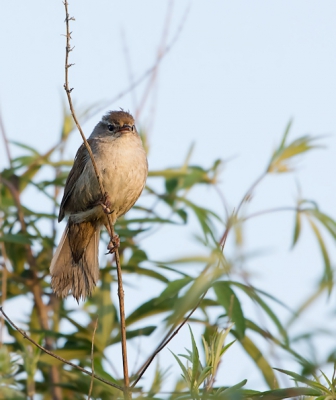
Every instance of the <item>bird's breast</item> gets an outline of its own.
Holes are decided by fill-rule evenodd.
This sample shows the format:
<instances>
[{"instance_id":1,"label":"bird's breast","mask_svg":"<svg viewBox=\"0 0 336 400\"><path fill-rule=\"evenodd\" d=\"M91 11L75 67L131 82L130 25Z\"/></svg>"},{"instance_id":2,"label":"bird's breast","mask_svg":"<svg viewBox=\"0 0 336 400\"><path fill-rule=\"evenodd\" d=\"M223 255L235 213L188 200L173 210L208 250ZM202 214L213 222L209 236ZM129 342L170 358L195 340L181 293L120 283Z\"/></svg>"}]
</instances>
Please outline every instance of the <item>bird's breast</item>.
<instances>
[{"instance_id":1,"label":"bird's breast","mask_svg":"<svg viewBox=\"0 0 336 400\"><path fill-rule=\"evenodd\" d=\"M132 134L127 134L119 138L105 144L100 150L101 155L99 159L98 167L102 173L103 184L110 197L111 204L118 216L125 214L134 203L142 192L147 176L147 160L146 155L139 137Z\"/></svg>"}]
</instances>

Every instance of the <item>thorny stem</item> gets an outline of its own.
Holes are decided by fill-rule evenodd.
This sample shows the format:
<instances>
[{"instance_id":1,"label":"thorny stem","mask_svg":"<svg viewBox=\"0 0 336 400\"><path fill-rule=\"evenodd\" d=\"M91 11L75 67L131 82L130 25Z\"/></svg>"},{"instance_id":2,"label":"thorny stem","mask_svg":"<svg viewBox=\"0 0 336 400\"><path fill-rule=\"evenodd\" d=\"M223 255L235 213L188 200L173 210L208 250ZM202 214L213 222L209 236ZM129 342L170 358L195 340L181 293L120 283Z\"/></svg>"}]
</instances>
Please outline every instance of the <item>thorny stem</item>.
<instances>
[{"instance_id":1,"label":"thorny stem","mask_svg":"<svg viewBox=\"0 0 336 400\"><path fill-rule=\"evenodd\" d=\"M86 139L75 113L72 101L71 94L72 89L69 88L68 71L72 64L69 64L69 54L72 50L70 45L71 35L69 24L69 20L74 20L74 18L69 16L68 9L68 1L66 0L64 2L66 17L65 21L66 23L66 45L65 68L65 80L64 87L68 100L70 111L74 121L80 133L91 160L100 189L102 196L103 196L107 193L104 188L101 177L90 146ZM131 395L129 389L129 380L127 356L126 331L124 307L124 294L122 282L122 275L118 250L116 248L115 255L118 277L118 293L119 299L120 321L123 366L124 384L124 395L126 399L130 399ZM114 235L114 228L111 215L107 214L111 239L112 242Z\"/></svg>"}]
</instances>

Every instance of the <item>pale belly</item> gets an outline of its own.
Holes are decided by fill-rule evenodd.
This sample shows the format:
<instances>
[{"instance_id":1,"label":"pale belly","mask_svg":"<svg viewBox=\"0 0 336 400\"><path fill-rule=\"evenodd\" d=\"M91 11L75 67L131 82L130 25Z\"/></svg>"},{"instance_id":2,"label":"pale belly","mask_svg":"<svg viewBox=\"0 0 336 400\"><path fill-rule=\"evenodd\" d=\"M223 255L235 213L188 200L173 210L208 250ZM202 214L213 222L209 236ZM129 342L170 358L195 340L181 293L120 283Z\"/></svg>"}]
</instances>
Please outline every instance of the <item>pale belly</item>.
<instances>
[{"instance_id":1,"label":"pale belly","mask_svg":"<svg viewBox=\"0 0 336 400\"><path fill-rule=\"evenodd\" d=\"M96 162L102 178L105 191L108 193L111 207L113 222L119 217L125 214L134 204L140 195L144 187L146 181L148 169L146 155L139 137L133 137L129 136L111 142L107 141L101 144L95 157ZM101 206L94 206L94 204L101 199L101 194L95 174L92 165L89 160L76 186L77 198L80 198L81 210L71 214L74 221L79 222L91 220L98 220L105 221L106 217L102 210Z\"/></svg>"}]
</instances>

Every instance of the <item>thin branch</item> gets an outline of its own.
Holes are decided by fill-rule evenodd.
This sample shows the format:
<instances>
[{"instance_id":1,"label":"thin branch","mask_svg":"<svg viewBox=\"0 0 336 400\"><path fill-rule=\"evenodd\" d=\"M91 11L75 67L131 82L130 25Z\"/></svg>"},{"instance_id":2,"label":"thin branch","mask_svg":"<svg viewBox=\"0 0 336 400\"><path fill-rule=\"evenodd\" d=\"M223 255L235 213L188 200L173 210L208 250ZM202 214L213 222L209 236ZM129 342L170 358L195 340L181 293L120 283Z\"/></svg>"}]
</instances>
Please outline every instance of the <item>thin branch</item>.
<instances>
[{"instance_id":1,"label":"thin branch","mask_svg":"<svg viewBox=\"0 0 336 400\"><path fill-rule=\"evenodd\" d=\"M98 319L97 317L95 324L93 333L92 337L91 350L91 367L92 373L91 378L90 387L88 395L88 400L90 400L93 387L94 373L94 343L95 335L98 323Z\"/></svg>"},{"instance_id":2,"label":"thin branch","mask_svg":"<svg viewBox=\"0 0 336 400\"><path fill-rule=\"evenodd\" d=\"M172 40L165 48L161 54L156 60L154 64L149 68L137 79L125 89L123 90L111 100L107 101L99 107L95 109L93 113L89 113L87 117L89 119L94 115L102 111L107 107L116 102L122 98L127 94L132 91L138 86L157 69L158 65L165 57L171 50L175 44L178 40L183 30L186 21L190 11L191 3L189 3L181 19L181 21Z\"/></svg>"},{"instance_id":3,"label":"thin branch","mask_svg":"<svg viewBox=\"0 0 336 400\"><path fill-rule=\"evenodd\" d=\"M139 370L137 374L138 376L136 380L132 383L131 387L133 388L137 384L156 356L160 351L164 349L169 342L177 335L180 330L186 323L199 306L202 301L206 295L207 291L203 293L196 305L178 327L174 330L174 327L172 327L160 344Z\"/></svg>"},{"instance_id":4,"label":"thin branch","mask_svg":"<svg viewBox=\"0 0 336 400\"><path fill-rule=\"evenodd\" d=\"M52 357L60 361L73 367L90 376L92 376L96 379L100 381L121 391L123 391L122 387L116 384L110 382L102 378L91 371L89 371L63 358L57 355L56 354L40 345L36 342L30 337L28 336L26 332L22 330L16 325L14 323L7 315L4 311L2 306L0 306L0 311L5 318L11 326L15 329L26 339L41 350Z\"/></svg>"},{"instance_id":5,"label":"thin branch","mask_svg":"<svg viewBox=\"0 0 336 400\"><path fill-rule=\"evenodd\" d=\"M7 156L10 166L11 168L12 166L12 159L10 150L9 145L9 143L4 125L2 115L0 109L0 129L3 139Z\"/></svg>"},{"instance_id":6,"label":"thin branch","mask_svg":"<svg viewBox=\"0 0 336 400\"><path fill-rule=\"evenodd\" d=\"M264 178L267 174L267 172L264 172L250 187L242 198L236 210L233 211L231 218L228 219L228 222L225 230L220 240L219 239L219 244L222 248L222 250L224 249L228 235L230 230L233 225L232 221L232 217L238 217L238 214L240 210L245 202L249 201L256 187Z\"/></svg>"},{"instance_id":7,"label":"thin branch","mask_svg":"<svg viewBox=\"0 0 336 400\"><path fill-rule=\"evenodd\" d=\"M267 172L265 172L260 175L247 191L243 197L237 208L236 213L237 216L243 204L251 199L251 197L257 185L264 179L267 174Z\"/></svg>"},{"instance_id":8,"label":"thin branch","mask_svg":"<svg viewBox=\"0 0 336 400\"><path fill-rule=\"evenodd\" d=\"M125 32L124 29L121 29L121 36L123 48L123 51L125 59L126 68L128 76L130 86L132 86L134 82L134 76L133 72L132 63L129 50ZM137 101L136 94L135 90L131 90L132 99L133 105L133 109L137 109Z\"/></svg>"},{"instance_id":9,"label":"thin branch","mask_svg":"<svg viewBox=\"0 0 336 400\"><path fill-rule=\"evenodd\" d=\"M145 105L151 90L155 83L157 77L159 66L159 61L162 57L164 53L166 40L167 38L170 24L174 2L173 0L169 1L164 25L161 39L157 54L157 62L154 68L151 73L151 78L148 83L147 87L144 91L142 98L137 109L135 113L135 118L138 119Z\"/></svg>"},{"instance_id":10,"label":"thin branch","mask_svg":"<svg viewBox=\"0 0 336 400\"><path fill-rule=\"evenodd\" d=\"M2 268L1 281L2 279L1 288L1 304L4 304L6 300L7 296L7 288L8 270L7 265L9 265L9 261L4 241L1 241L0 244L1 253L3 260L2 264ZM3 336L4 328L5 324L3 315L1 315L0 322L0 348L2 347L3 341ZM2 235L3 218L2 214L0 217L0 239ZM0 191L0 205L2 201L1 193L1 189Z\"/></svg>"},{"instance_id":11,"label":"thin branch","mask_svg":"<svg viewBox=\"0 0 336 400\"><path fill-rule=\"evenodd\" d=\"M65 21L66 23L66 45L65 68L65 79L64 88L66 92L68 100L70 111L74 121L80 133L91 160L102 196L106 195L107 193L104 188L101 177L90 146L86 139L75 113L72 101L71 94L72 89L69 88L68 73L71 64L69 64L69 54L72 49L70 45L71 34L69 25L69 21L75 19L69 16L68 9L68 1L66 0L64 2L66 17ZM122 282L122 275L119 256L118 248L115 249L115 254L118 276L118 289L120 317L122 352L124 384L124 394L126 399L130 399L129 384L129 380L127 356L126 334L126 330L124 308L124 294ZM111 215L107 213L107 217L111 239L112 242L114 235L114 228Z\"/></svg>"},{"instance_id":12,"label":"thin branch","mask_svg":"<svg viewBox=\"0 0 336 400\"><path fill-rule=\"evenodd\" d=\"M2 240L1 245L1 252L3 259L2 270L2 274L1 279L2 277L1 292L1 304L4 304L6 300L7 292L7 280L8 272L7 265L6 265L8 261L7 253L6 251L5 244ZM3 341L4 320L3 314L2 316L1 314L0 323L0 347L2 347ZM1 231L0 233L0 238L1 236Z\"/></svg>"},{"instance_id":13,"label":"thin branch","mask_svg":"<svg viewBox=\"0 0 336 400\"><path fill-rule=\"evenodd\" d=\"M73 65L69 63L69 53L74 49L70 47L71 34L69 26L69 21L74 19L73 17L69 17L68 8L68 4L67 0L65 0L64 3L66 15L66 20L65 18L66 26L66 45L65 68L65 79L64 88L66 92L70 110L72 117L81 136L84 144L87 150L91 160L100 189L103 196L105 192L100 173L97 166L90 146L86 139L82 129L76 116L72 101L71 94L73 88L69 89L69 82L68 78L69 72L69 68ZM110 216L109 223L111 219L111 224L113 228L113 226L111 217Z\"/></svg>"},{"instance_id":14,"label":"thin branch","mask_svg":"<svg viewBox=\"0 0 336 400\"><path fill-rule=\"evenodd\" d=\"M300 213L305 211L305 209L302 209L298 207L288 206L282 206L284 207L273 208L264 210L248 215L240 220L243 222L244 222L247 220L260 216L271 213L284 212L292 211L295 212Z\"/></svg>"},{"instance_id":15,"label":"thin branch","mask_svg":"<svg viewBox=\"0 0 336 400\"><path fill-rule=\"evenodd\" d=\"M124 394L126 399L130 399L129 384L128 366L127 355L126 329L125 313L124 304L124 294L122 278L122 272L120 262L118 249L115 253L115 257L117 269L118 283L119 310L120 320L120 327L121 341L123 360L123 366L124 378L125 390Z\"/></svg>"}]
</instances>

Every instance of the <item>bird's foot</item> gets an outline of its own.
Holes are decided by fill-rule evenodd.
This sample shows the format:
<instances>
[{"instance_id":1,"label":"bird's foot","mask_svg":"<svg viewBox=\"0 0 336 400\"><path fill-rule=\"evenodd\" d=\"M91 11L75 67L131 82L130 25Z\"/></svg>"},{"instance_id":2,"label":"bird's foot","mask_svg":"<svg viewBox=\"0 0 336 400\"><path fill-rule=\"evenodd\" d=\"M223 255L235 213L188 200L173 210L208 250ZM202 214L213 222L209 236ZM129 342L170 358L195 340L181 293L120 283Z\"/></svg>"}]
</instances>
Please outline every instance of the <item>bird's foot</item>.
<instances>
[{"instance_id":1,"label":"bird's foot","mask_svg":"<svg viewBox=\"0 0 336 400\"><path fill-rule=\"evenodd\" d=\"M105 214L112 214L114 210L111 210L111 201L109 196L107 192L106 192L103 197L101 201L99 203L102 207Z\"/></svg>"},{"instance_id":2,"label":"bird's foot","mask_svg":"<svg viewBox=\"0 0 336 400\"><path fill-rule=\"evenodd\" d=\"M111 239L107 247L108 252L105 254L111 254L115 253L118 248L119 248L120 244L120 239L118 235L114 235Z\"/></svg>"}]
</instances>

